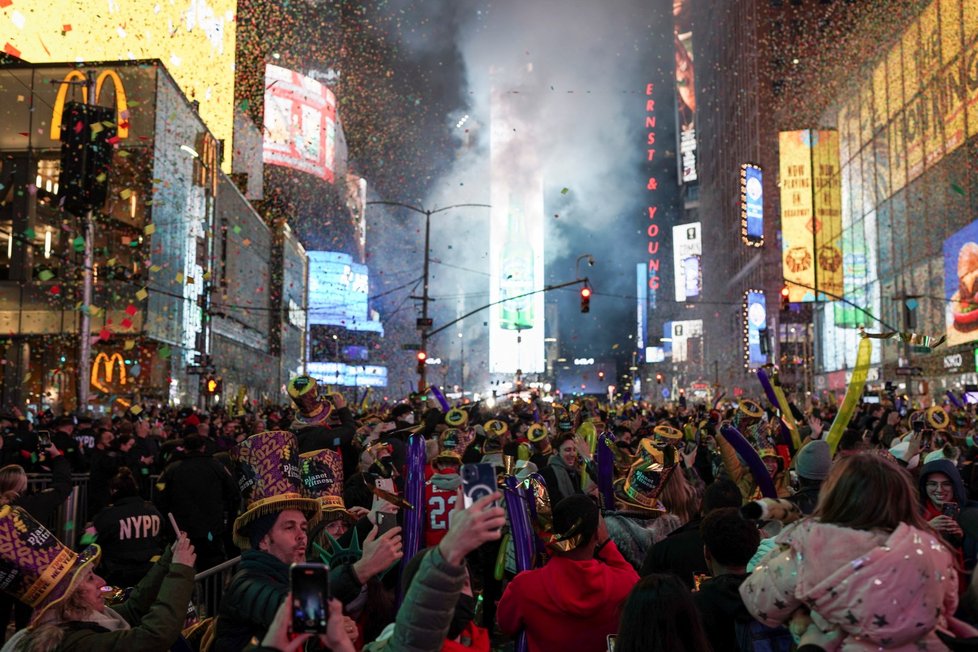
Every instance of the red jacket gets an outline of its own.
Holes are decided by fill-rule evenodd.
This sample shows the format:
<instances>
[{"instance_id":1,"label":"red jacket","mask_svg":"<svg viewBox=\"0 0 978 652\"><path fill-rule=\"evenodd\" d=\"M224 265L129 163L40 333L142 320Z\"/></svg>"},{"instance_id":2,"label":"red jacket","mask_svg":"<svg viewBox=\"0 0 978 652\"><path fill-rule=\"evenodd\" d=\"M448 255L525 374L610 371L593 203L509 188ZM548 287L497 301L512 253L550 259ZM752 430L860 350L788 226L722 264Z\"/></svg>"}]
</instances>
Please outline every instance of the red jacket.
<instances>
[{"instance_id":1,"label":"red jacket","mask_svg":"<svg viewBox=\"0 0 978 652\"><path fill-rule=\"evenodd\" d=\"M470 644L466 645L464 643L446 640L441 652L491 652L490 640L489 635L487 630L470 623L464 630L460 638Z\"/></svg>"},{"instance_id":2,"label":"red jacket","mask_svg":"<svg viewBox=\"0 0 978 652\"><path fill-rule=\"evenodd\" d=\"M509 584L498 604L496 616L501 632L513 636L522 628L526 630L529 652L550 652L558 650L573 650L577 652L605 652L607 648L606 636L618 632L621 606L639 577L635 570L622 556L613 542L608 542L595 560L575 561L556 555L542 568L519 573Z\"/></svg>"}]
</instances>

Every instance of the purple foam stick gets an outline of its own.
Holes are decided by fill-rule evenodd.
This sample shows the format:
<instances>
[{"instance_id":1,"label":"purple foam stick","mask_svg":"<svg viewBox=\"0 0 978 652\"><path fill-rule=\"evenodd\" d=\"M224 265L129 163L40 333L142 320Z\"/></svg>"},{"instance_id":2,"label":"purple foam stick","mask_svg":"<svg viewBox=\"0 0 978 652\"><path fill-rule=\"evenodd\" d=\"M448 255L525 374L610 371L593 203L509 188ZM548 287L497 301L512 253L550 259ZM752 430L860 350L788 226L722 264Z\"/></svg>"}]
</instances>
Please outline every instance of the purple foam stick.
<instances>
[{"instance_id":1,"label":"purple foam stick","mask_svg":"<svg viewBox=\"0 0 978 652\"><path fill-rule=\"evenodd\" d=\"M770 403L775 409L779 409L779 403L776 394L768 376L763 369L758 369L756 373L758 379Z\"/></svg>"},{"instance_id":2,"label":"purple foam stick","mask_svg":"<svg viewBox=\"0 0 978 652\"><path fill-rule=\"evenodd\" d=\"M615 440L614 435L608 432L604 432L599 437L596 449L597 461L597 482L603 509L613 510L615 506L613 486L614 474L614 454L610 447Z\"/></svg>"},{"instance_id":3,"label":"purple foam stick","mask_svg":"<svg viewBox=\"0 0 978 652\"><path fill-rule=\"evenodd\" d=\"M965 407L960 400L951 390L947 390L946 394L952 403L956 408L961 409L965 409Z\"/></svg>"},{"instance_id":4,"label":"purple foam stick","mask_svg":"<svg viewBox=\"0 0 978 652\"><path fill-rule=\"evenodd\" d=\"M771 477L766 467L757 452L736 428L730 425L723 425L721 429L721 433L745 462L753 475L755 481L763 496L770 498L777 498L777 493Z\"/></svg>"},{"instance_id":5,"label":"purple foam stick","mask_svg":"<svg viewBox=\"0 0 978 652\"><path fill-rule=\"evenodd\" d=\"M424 501L424 490L426 457L425 440L421 434L412 434L408 441L408 452L405 487L405 499L414 507L405 511L404 518L404 539L402 567L406 567L411 558L419 551L422 538L425 506Z\"/></svg>"},{"instance_id":6,"label":"purple foam stick","mask_svg":"<svg viewBox=\"0 0 978 652\"><path fill-rule=\"evenodd\" d=\"M446 413L451 409L449 404L440 390L437 385L431 385L430 388L431 392L439 403L443 411Z\"/></svg>"}]
</instances>

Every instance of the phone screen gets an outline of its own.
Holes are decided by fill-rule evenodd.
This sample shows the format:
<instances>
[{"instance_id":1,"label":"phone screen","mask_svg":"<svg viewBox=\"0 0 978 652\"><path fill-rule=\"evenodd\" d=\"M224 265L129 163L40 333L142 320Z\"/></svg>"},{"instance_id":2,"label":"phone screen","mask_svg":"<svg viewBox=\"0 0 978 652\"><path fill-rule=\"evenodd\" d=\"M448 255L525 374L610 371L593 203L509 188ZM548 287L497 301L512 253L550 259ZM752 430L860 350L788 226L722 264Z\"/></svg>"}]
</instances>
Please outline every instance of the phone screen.
<instances>
[{"instance_id":1,"label":"phone screen","mask_svg":"<svg viewBox=\"0 0 978 652\"><path fill-rule=\"evenodd\" d=\"M464 496L464 506L467 508L480 499L496 491L496 476L494 467L488 463L478 463L476 464L463 464L461 468L461 477Z\"/></svg>"},{"instance_id":2,"label":"phone screen","mask_svg":"<svg viewBox=\"0 0 978 652\"><path fill-rule=\"evenodd\" d=\"M376 512L376 524L378 528L377 536L380 537L397 525L397 519L396 514L388 512Z\"/></svg>"},{"instance_id":3,"label":"phone screen","mask_svg":"<svg viewBox=\"0 0 978 652\"><path fill-rule=\"evenodd\" d=\"M328 608L329 582L328 567L324 564L305 563L301 564L293 564L290 569L290 575L292 599L292 632L297 633L309 632L322 633L326 632L328 621Z\"/></svg>"},{"instance_id":4,"label":"phone screen","mask_svg":"<svg viewBox=\"0 0 978 652\"><path fill-rule=\"evenodd\" d=\"M957 503L953 502L946 502L942 504L942 514L951 518L956 519L959 513L960 509Z\"/></svg>"},{"instance_id":5,"label":"phone screen","mask_svg":"<svg viewBox=\"0 0 978 652\"><path fill-rule=\"evenodd\" d=\"M606 641L607 643L607 652L615 652L616 648L617 636L615 635L607 635Z\"/></svg>"},{"instance_id":6,"label":"phone screen","mask_svg":"<svg viewBox=\"0 0 978 652\"><path fill-rule=\"evenodd\" d=\"M42 450L47 449L52 444L50 432L45 430L43 431L38 431L37 436L38 448Z\"/></svg>"}]
</instances>

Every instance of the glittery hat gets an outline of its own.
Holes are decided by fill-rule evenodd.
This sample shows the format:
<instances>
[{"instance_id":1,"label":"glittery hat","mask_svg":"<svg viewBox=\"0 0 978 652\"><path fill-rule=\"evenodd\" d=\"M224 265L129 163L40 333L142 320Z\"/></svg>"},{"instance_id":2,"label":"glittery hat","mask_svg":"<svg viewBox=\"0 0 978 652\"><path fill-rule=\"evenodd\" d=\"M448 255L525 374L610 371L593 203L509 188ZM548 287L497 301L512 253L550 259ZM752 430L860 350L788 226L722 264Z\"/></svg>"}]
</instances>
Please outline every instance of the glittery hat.
<instances>
[{"instance_id":1,"label":"glittery hat","mask_svg":"<svg viewBox=\"0 0 978 652\"><path fill-rule=\"evenodd\" d=\"M317 379L310 376L301 375L288 380L287 391L298 411L295 420L303 425L313 425L323 423L330 416L332 409L332 403L320 397Z\"/></svg>"},{"instance_id":2,"label":"glittery hat","mask_svg":"<svg viewBox=\"0 0 978 652\"><path fill-rule=\"evenodd\" d=\"M346 510L342 496L343 484L343 475L342 456L338 452L326 449L300 454L300 474L307 493L320 501L323 518L331 521L341 518L355 523L356 518Z\"/></svg>"},{"instance_id":3,"label":"glittery hat","mask_svg":"<svg viewBox=\"0 0 978 652\"><path fill-rule=\"evenodd\" d=\"M484 429L487 435L487 436L499 438L505 435L509 430L508 425L504 422L497 419L487 421L484 425Z\"/></svg>"},{"instance_id":4,"label":"glittery hat","mask_svg":"<svg viewBox=\"0 0 978 652\"><path fill-rule=\"evenodd\" d=\"M545 440L547 437L547 430L543 424L536 423L530 426L527 431L527 439L531 442L536 443Z\"/></svg>"},{"instance_id":5,"label":"glittery hat","mask_svg":"<svg viewBox=\"0 0 978 652\"><path fill-rule=\"evenodd\" d=\"M48 609L62 602L72 591L84 575L82 571L98 561L101 552L98 545L90 545L80 554L72 551L27 512L16 506L5 505L0 508L0 589L35 609L31 624L38 622Z\"/></svg>"},{"instance_id":6,"label":"glittery hat","mask_svg":"<svg viewBox=\"0 0 978 652\"><path fill-rule=\"evenodd\" d=\"M244 510L235 520L233 528L233 538L235 545L242 549L250 548L250 541L247 532L248 527L255 519L268 514L294 509L305 513L311 524L318 519L320 512L320 500L309 495L301 477L297 439L291 431L265 431L252 436L242 442L237 451L238 476Z\"/></svg>"},{"instance_id":7,"label":"glittery hat","mask_svg":"<svg viewBox=\"0 0 978 652\"><path fill-rule=\"evenodd\" d=\"M461 408L456 407L448 411L444 418L445 423L451 428L464 428L468 422L468 412Z\"/></svg>"},{"instance_id":8,"label":"glittery hat","mask_svg":"<svg viewBox=\"0 0 978 652\"><path fill-rule=\"evenodd\" d=\"M626 477L618 481L615 485L615 498L618 503L625 511L631 509L639 511L661 513L667 510L658 497L665 484L677 466L667 467L655 462L643 462L639 461L631 466Z\"/></svg>"}]
</instances>

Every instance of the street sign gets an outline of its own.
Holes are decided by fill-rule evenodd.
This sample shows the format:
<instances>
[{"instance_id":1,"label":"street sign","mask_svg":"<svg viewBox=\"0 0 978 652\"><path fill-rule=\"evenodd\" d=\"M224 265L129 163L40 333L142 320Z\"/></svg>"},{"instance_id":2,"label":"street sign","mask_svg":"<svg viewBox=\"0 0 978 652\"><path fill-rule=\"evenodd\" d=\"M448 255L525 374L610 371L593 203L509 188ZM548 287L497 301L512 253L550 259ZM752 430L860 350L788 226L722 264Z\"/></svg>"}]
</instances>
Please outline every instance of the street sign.
<instances>
[{"instance_id":1,"label":"street sign","mask_svg":"<svg viewBox=\"0 0 978 652\"><path fill-rule=\"evenodd\" d=\"M922 368L918 367L898 367L896 370L896 374L899 376L914 376L923 374Z\"/></svg>"},{"instance_id":2,"label":"street sign","mask_svg":"<svg viewBox=\"0 0 978 652\"><path fill-rule=\"evenodd\" d=\"M188 365L186 368L187 375L195 375L212 374L216 372L216 367L209 365L205 366L197 365Z\"/></svg>"},{"instance_id":3,"label":"street sign","mask_svg":"<svg viewBox=\"0 0 978 652\"><path fill-rule=\"evenodd\" d=\"M420 329L427 328L431 328L433 324L433 318L417 318L417 328Z\"/></svg>"},{"instance_id":4,"label":"street sign","mask_svg":"<svg viewBox=\"0 0 978 652\"><path fill-rule=\"evenodd\" d=\"M401 349L407 351L419 351L421 347L420 348L420 344L406 343L407 344L402 344Z\"/></svg>"}]
</instances>

